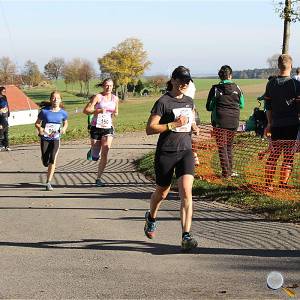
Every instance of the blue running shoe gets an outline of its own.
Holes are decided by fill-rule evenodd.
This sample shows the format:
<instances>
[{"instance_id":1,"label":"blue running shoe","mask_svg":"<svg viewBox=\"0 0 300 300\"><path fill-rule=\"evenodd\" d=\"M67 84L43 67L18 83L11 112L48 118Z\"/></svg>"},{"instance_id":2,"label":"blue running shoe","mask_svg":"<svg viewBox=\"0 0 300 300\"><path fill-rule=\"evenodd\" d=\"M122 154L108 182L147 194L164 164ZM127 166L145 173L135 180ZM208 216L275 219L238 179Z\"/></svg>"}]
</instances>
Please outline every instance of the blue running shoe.
<instances>
[{"instance_id":1,"label":"blue running shoe","mask_svg":"<svg viewBox=\"0 0 300 300\"><path fill-rule=\"evenodd\" d=\"M96 179L95 183L97 187L101 187L105 186L105 183L100 180L101 179Z\"/></svg>"},{"instance_id":2,"label":"blue running shoe","mask_svg":"<svg viewBox=\"0 0 300 300\"><path fill-rule=\"evenodd\" d=\"M187 234L183 236L182 240L181 247L183 251L188 251L192 249L197 247L198 245L198 243L195 238L193 238L191 234Z\"/></svg>"},{"instance_id":3,"label":"blue running shoe","mask_svg":"<svg viewBox=\"0 0 300 300\"><path fill-rule=\"evenodd\" d=\"M145 213L145 221L144 232L146 236L150 239L153 239L155 235L155 230L157 229L157 225L156 222L153 222L149 221L150 210Z\"/></svg>"},{"instance_id":4,"label":"blue running shoe","mask_svg":"<svg viewBox=\"0 0 300 300\"><path fill-rule=\"evenodd\" d=\"M87 153L87 160L92 161L92 159L91 148Z\"/></svg>"}]
</instances>

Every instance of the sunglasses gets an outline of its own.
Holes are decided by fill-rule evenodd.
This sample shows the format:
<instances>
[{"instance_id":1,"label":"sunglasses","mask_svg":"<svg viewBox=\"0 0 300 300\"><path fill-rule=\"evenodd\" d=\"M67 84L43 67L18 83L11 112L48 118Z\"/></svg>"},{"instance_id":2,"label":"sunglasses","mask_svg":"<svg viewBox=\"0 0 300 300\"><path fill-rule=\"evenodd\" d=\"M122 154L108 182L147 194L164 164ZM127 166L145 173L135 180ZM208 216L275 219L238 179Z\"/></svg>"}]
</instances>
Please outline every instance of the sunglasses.
<instances>
[{"instance_id":1,"label":"sunglasses","mask_svg":"<svg viewBox=\"0 0 300 300\"><path fill-rule=\"evenodd\" d=\"M184 86L189 84L190 80L191 79L177 79L177 83L178 82L180 86Z\"/></svg>"}]
</instances>

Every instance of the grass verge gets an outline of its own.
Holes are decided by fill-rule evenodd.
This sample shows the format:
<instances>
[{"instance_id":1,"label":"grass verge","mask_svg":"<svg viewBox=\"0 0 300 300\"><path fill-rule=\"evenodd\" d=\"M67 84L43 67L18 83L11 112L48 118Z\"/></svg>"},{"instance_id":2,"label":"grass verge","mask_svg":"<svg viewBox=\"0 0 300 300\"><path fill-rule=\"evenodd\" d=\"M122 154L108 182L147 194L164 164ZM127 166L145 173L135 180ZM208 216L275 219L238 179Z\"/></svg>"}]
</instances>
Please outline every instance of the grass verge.
<instances>
[{"instance_id":1,"label":"grass verge","mask_svg":"<svg viewBox=\"0 0 300 300\"><path fill-rule=\"evenodd\" d=\"M267 220L300 223L300 201L290 201L274 199L270 197L252 192L248 190L244 190L233 186L222 186L210 183L196 178L194 182L193 190L193 194L199 197L203 201L215 201L246 209L253 213L262 214ZM138 170L151 177L154 178L154 152L152 152L147 154L139 160L137 162Z\"/></svg>"}]
</instances>

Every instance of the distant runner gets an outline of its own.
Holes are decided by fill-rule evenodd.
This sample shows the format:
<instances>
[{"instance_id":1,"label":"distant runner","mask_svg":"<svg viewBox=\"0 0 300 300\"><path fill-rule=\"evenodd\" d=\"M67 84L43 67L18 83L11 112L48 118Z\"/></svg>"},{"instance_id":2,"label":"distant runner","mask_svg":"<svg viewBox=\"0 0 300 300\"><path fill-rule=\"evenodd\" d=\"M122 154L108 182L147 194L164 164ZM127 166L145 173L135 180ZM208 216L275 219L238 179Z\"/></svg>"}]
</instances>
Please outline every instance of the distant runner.
<instances>
[{"instance_id":1,"label":"distant runner","mask_svg":"<svg viewBox=\"0 0 300 300\"><path fill-rule=\"evenodd\" d=\"M46 102L42 103L43 108L39 114L35 126L41 139L41 145L42 161L44 166L48 168L47 174L46 189L48 191L52 191L53 189L51 182L55 171L56 161L60 145L60 140L61 134L65 134L68 126L68 122L67 120L68 116L67 112L63 108L63 104L61 99L60 92L55 91L50 94L50 102Z\"/></svg>"},{"instance_id":2,"label":"distant runner","mask_svg":"<svg viewBox=\"0 0 300 300\"><path fill-rule=\"evenodd\" d=\"M100 155L101 156L98 168L98 172L95 184L100 187L105 185L101 178L107 163L108 157L108 153L112 143L114 134L113 117L118 115L118 97L112 94L113 87L113 83L112 79L108 78L97 86L103 88L103 92L100 93L94 96L86 106L83 111L86 115L92 114L94 115L92 120L90 129L91 143L91 152L92 160L97 161Z\"/></svg>"}]
</instances>

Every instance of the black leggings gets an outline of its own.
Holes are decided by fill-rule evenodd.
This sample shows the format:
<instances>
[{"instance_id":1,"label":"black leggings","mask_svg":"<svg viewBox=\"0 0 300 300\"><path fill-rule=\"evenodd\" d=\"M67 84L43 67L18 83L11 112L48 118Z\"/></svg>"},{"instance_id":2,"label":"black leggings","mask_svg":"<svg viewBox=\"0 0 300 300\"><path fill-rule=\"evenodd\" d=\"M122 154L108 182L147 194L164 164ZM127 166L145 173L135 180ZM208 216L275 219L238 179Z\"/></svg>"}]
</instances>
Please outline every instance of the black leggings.
<instances>
[{"instance_id":1,"label":"black leggings","mask_svg":"<svg viewBox=\"0 0 300 300\"><path fill-rule=\"evenodd\" d=\"M9 127L7 126L3 126L2 130L1 128L0 131L1 131L0 134L1 144L0 146L3 147L9 147L9 140L8 135Z\"/></svg>"},{"instance_id":2,"label":"black leggings","mask_svg":"<svg viewBox=\"0 0 300 300\"><path fill-rule=\"evenodd\" d=\"M42 138L41 142L41 146L42 160L44 166L48 168L49 164L53 164L55 161L59 148L60 144L60 140L43 140Z\"/></svg>"}]
</instances>

